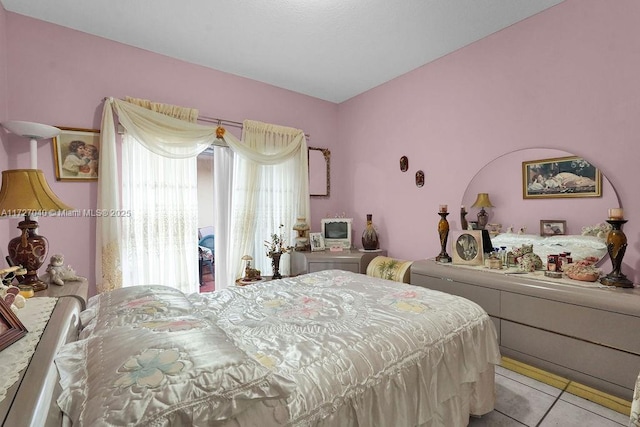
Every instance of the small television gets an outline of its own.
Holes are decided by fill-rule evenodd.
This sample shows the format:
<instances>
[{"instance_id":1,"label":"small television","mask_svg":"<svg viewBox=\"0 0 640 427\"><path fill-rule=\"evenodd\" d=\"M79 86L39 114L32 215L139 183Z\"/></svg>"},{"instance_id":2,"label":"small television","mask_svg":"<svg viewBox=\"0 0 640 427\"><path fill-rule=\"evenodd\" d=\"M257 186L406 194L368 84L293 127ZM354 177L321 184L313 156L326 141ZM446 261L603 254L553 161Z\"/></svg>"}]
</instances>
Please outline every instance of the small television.
<instances>
[{"instance_id":1,"label":"small television","mask_svg":"<svg viewBox=\"0 0 640 427\"><path fill-rule=\"evenodd\" d=\"M321 232L324 239L325 245L328 248L338 246L344 249L350 249L352 245L352 218L323 218L321 221Z\"/></svg>"}]
</instances>

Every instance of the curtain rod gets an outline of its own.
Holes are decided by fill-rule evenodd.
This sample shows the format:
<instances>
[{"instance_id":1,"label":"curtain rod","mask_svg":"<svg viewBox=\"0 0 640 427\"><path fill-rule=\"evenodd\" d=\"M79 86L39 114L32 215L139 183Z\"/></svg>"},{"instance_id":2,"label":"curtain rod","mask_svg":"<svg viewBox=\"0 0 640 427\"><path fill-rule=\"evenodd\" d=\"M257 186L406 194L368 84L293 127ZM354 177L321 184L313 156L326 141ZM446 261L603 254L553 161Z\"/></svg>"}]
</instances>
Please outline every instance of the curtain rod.
<instances>
[{"instance_id":1,"label":"curtain rod","mask_svg":"<svg viewBox=\"0 0 640 427\"><path fill-rule=\"evenodd\" d=\"M196 120L209 123L214 123L220 126L226 125L242 129L243 127L243 123L229 120L210 117L204 116L199 116ZM310 135L305 133L304 135L307 140L310 139Z\"/></svg>"},{"instance_id":2,"label":"curtain rod","mask_svg":"<svg viewBox=\"0 0 640 427\"><path fill-rule=\"evenodd\" d=\"M205 116L198 116L197 120L200 121L210 123L214 123L221 126L224 125L230 126L232 127L243 128L243 123L229 120Z\"/></svg>"},{"instance_id":3,"label":"curtain rod","mask_svg":"<svg viewBox=\"0 0 640 427\"><path fill-rule=\"evenodd\" d=\"M220 126L224 125L238 128L243 129L243 123L241 122L205 116L199 116L196 120L209 123L214 123ZM310 139L310 134L304 133L306 140ZM109 98L104 96L103 102Z\"/></svg>"}]
</instances>

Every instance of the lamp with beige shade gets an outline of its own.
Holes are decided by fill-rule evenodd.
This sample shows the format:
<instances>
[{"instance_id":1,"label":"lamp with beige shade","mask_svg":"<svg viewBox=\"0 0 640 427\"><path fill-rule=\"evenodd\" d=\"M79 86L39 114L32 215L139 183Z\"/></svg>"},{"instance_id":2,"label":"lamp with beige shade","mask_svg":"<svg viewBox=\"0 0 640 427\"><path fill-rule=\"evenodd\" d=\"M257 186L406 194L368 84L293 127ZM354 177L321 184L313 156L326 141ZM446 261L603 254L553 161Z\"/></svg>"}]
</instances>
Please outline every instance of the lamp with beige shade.
<instances>
[{"instance_id":1,"label":"lamp with beige shade","mask_svg":"<svg viewBox=\"0 0 640 427\"><path fill-rule=\"evenodd\" d=\"M48 285L39 279L38 270L45 261L48 251L48 242L46 238L37 234L38 224L34 217L73 209L58 198L48 185L42 170L37 169L37 139L50 139L60 133L60 129L54 127L37 123L13 121L2 123L4 128L21 136L30 138L31 144L31 169L22 169L6 170L2 172L2 185L0 189L0 217L7 217L24 216L24 220L18 223L18 227L21 231L21 235L11 240L8 246L8 258L13 265L21 265L26 269L26 273L19 282L22 289L32 288L36 291L47 289Z\"/></svg>"},{"instance_id":2,"label":"lamp with beige shade","mask_svg":"<svg viewBox=\"0 0 640 427\"><path fill-rule=\"evenodd\" d=\"M478 229L484 230L488 222L488 216L485 210L485 208L493 207L489 197L488 193L478 193L476 200L471 207L474 208L481 208L477 215L478 223Z\"/></svg>"}]
</instances>

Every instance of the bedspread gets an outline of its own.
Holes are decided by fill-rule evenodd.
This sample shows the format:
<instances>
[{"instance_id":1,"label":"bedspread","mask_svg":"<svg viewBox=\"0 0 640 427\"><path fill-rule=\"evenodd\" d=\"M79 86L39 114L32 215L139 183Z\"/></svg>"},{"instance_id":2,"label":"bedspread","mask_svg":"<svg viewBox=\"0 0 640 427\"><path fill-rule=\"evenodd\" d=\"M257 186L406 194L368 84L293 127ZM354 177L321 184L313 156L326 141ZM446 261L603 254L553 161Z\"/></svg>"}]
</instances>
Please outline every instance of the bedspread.
<instances>
[{"instance_id":1,"label":"bedspread","mask_svg":"<svg viewBox=\"0 0 640 427\"><path fill-rule=\"evenodd\" d=\"M440 413L443 407L455 417L455 425L466 425L469 413L483 414L493 409L493 364L498 364L500 357L493 323L482 308L466 299L419 287L337 270L330 270L251 286L235 287L208 294L194 294L189 297L198 312L218 325L237 346L280 375L293 381L297 387L289 398L286 410L268 402L262 403L259 410L245 411L233 422L242 425L357 425L364 426L441 425L446 421ZM462 398L479 379L489 380L490 389L471 391L470 402Z\"/></svg>"}]
</instances>

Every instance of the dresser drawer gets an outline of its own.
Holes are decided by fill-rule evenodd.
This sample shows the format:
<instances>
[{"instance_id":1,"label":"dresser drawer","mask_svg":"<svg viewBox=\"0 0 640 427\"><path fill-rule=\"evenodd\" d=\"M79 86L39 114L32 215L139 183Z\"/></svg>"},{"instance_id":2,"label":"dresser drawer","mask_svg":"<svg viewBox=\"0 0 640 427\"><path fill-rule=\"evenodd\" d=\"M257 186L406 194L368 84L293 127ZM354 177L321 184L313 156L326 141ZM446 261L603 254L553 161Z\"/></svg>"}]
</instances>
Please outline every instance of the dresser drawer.
<instances>
[{"instance_id":1,"label":"dresser drawer","mask_svg":"<svg viewBox=\"0 0 640 427\"><path fill-rule=\"evenodd\" d=\"M335 269L365 274L369 264L377 255L386 256L386 251L383 250L370 252L361 251L357 249L349 249L351 250L333 251L328 250L322 251L308 252L302 251L293 251L291 254L291 274L294 275L317 272L326 270Z\"/></svg>"},{"instance_id":2,"label":"dresser drawer","mask_svg":"<svg viewBox=\"0 0 640 427\"><path fill-rule=\"evenodd\" d=\"M326 270L335 269L353 272L356 273L360 273L360 264L357 262L350 262L328 261L322 262L309 262L308 265L309 273L317 272Z\"/></svg>"},{"instance_id":3,"label":"dresser drawer","mask_svg":"<svg viewBox=\"0 0 640 427\"><path fill-rule=\"evenodd\" d=\"M551 370L561 375L567 375L580 382L627 399L631 399L636 378L640 369L640 356L635 355L575 339L564 337L560 335L507 321L501 320L501 347L503 354L515 357L526 355L523 361L528 362L527 357L535 357L543 368ZM517 351L514 356L508 350ZM555 365L551 369L546 364Z\"/></svg>"},{"instance_id":4,"label":"dresser drawer","mask_svg":"<svg viewBox=\"0 0 640 427\"><path fill-rule=\"evenodd\" d=\"M640 355L640 341L637 337L640 330L640 318L633 316L572 304L507 292L502 292L501 299L502 318L551 331L595 343L602 344Z\"/></svg>"},{"instance_id":5,"label":"dresser drawer","mask_svg":"<svg viewBox=\"0 0 640 427\"><path fill-rule=\"evenodd\" d=\"M428 288L463 297L476 303L482 307L489 315L500 317L500 291L495 289L486 288L481 286L472 285L458 282L447 279L443 279L424 275L416 274L411 272L411 284Z\"/></svg>"}]
</instances>

